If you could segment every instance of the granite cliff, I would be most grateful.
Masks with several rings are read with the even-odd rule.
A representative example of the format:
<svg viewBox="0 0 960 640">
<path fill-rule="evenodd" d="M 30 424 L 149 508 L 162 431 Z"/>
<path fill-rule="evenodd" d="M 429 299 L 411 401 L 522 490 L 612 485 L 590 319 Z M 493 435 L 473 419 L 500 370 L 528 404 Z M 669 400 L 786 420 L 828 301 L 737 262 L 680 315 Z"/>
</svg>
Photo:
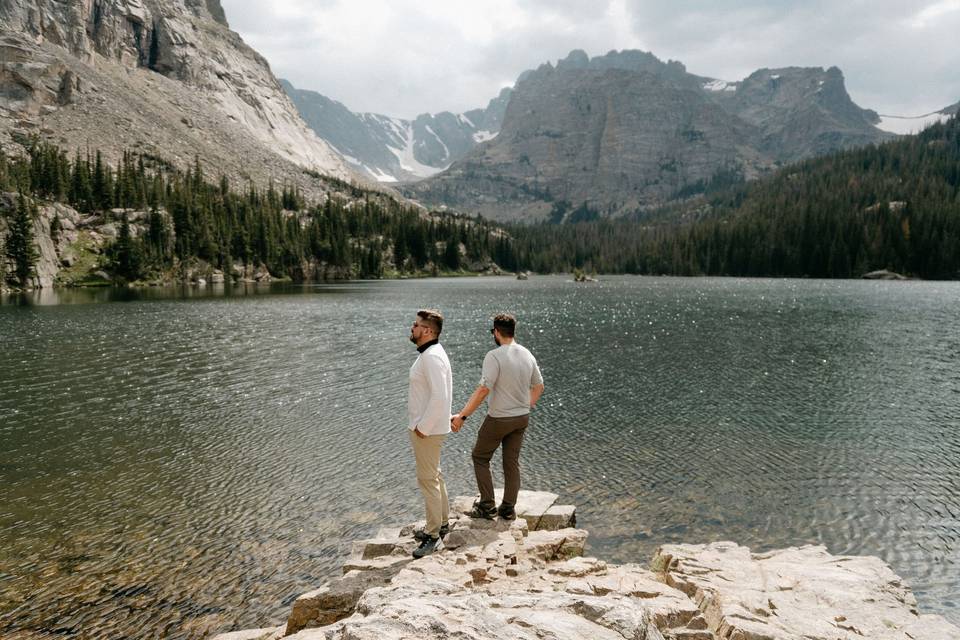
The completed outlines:
<svg viewBox="0 0 960 640">
<path fill-rule="evenodd" d="M 499 135 L 475 148 L 445 171 L 408 188 L 408 194 L 431 205 L 444 204 L 501 219 L 544 218 L 562 201 L 577 206 L 584 202 L 601 214 L 615 215 L 654 207 L 701 190 L 722 177 L 754 178 L 780 165 L 831 151 L 890 139 L 892 135 L 876 128 L 878 114 L 855 105 L 845 90 L 842 73 L 837 69 L 805 68 L 761 69 L 738 83 L 691 75 L 679 61 L 664 62 L 642 51 L 613 52 L 593 59 L 577 50 L 564 59 L 521 74 L 511 96 Z"/>
<path fill-rule="evenodd" d="M 0 144 L 9 153 L 35 135 L 69 149 L 100 149 L 113 160 L 125 149 L 147 153 L 182 167 L 199 157 L 202 163 L 238 181 L 253 180 L 262 184 L 271 178 L 300 186 L 309 195 L 327 190 L 315 175 L 323 174 L 349 180 L 357 177 L 338 154 L 307 127 L 273 75 L 266 61 L 229 28 L 219 0 L 72 0 L 52 3 L 39 0 L 8 0 L 0 5 Z"/>
</svg>

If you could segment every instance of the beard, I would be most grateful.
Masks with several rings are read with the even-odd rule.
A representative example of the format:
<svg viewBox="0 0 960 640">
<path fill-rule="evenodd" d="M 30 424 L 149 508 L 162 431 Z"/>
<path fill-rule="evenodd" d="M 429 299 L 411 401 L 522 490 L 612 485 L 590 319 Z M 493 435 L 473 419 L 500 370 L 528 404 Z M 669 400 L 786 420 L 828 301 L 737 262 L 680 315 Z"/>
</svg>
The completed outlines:
<svg viewBox="0 0 960 640">
<path fill-rule="evenodd" d="M 498 347 L 501 346 L 501 342 L 500 339 L 495 336 L 494 335 L 494 340 L 496 344 Z"/>
<path fill-rule="evenodd" d="M 415 343 L 417 342 L 417 340 L 414 336 L 412 332 L 409 337 L 410 342 Z"/>
</svg>

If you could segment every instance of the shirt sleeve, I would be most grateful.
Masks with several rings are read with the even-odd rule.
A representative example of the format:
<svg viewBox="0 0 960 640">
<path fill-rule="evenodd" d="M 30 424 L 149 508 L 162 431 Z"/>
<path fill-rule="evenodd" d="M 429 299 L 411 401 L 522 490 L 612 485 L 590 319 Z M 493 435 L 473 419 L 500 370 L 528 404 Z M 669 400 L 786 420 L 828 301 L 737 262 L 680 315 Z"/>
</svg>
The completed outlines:
<svg viewBox="0 0 960 640">
<path fill-rule="evenodd" d="M 535 359 L 533 361 L 533 368 L 531 380 L 531 387 L 544 384 L 543 378 L 541 372 L 537 363 Z"/>
<path fill-rule="evenodd" d="M 499 363 L 494 355 L 492 351 L 487 353 L 484 359 L 482 367 L 481 378 L 479 384 L 488 389 L 492 389 L 499 375 Z"/>
</svg>

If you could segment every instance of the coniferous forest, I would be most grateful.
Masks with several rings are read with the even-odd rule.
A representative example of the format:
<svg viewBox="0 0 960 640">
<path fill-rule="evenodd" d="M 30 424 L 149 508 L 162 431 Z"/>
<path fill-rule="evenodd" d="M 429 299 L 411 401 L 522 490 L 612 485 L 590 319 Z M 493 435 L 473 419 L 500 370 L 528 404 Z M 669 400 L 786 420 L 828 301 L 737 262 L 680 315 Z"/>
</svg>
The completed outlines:
<svg viewBox="0 0 960 640">
<path fill-rule="evenodd" d="M 460 271 L 469 263 L 492 259 L 512 265 L 511 244 L 494 225 L 454 214 L 425 214 L 422 210 L 344 183 L 336 183 L 349 197 L 330 196 L 322 203 L 308 203 L 294 187 L 234 190 L 225 177 L 211 183 L 199 162 L 183 173 L 157 159 L 126 153 L 114 168 L 104 162 L 99 152 L 70 156 L 54 145 L 34 143 L 27 158 L 10 159 L 0 156 L 0 191 L 20 192 L 20 207 L 8 214 L 10 230 L 26 209 L 36 216 L 36 204 L 24 204 L 24 193 L 36 201 L 63 202 L 85 214 L 95 213 L 120 225 L 117 237 L 108 252 L 112 271 L 127 282 L 158 275 L 178 265 L 197 259 L 225 271 L 235 263 L 265 266 L 274 276 L 304 279 L 304 264 L 312 260 L 354 277 L 375 278 L 388 274 L 421 273 L 429 266 L 433 273 Z M 145 231 L 137 236 L 132 233 L 125 209 L 148 212 Z M 8 237 L 7 257 L 16 264 L 24 263 L 9 248 L 24 244 L 22 233 Z M 54 234 L 58 225 L 55 218 L 50 229 Z"/>
<path fill-rule="evenodd" d="M 236 189 L 224 178 L 211 182 L 199 162 L 183 173 L 154 158 L 128 153 L 114 166 L 108 166 L 98 152 L 70 155 L 54 146 L 34 142 L 26 158 L 0 158 L 0 190 L 27 195 L 7 214 L 9 233 L 4 250 L 19 279 L 35 254 L 24 234 L 38 201 L 64 202 L 82 212 L 118 215 L 119 233 L 108 253 L 113 273 L 128 281 L 145 278 L 193 259 L 227 270 L 232 263 L 261 264 L 276 276 L 304 279 L 303 264 L 311 260 L 340 268 L 351 277 L 374 278 L 405 273 L 450 273 L 490 259 L 504 269 L 545 273 L 581 270 L 605 273 L 853 278 L 872 270 L 887 269 L 919 278 L 944 279 L 960 278 L 960 122 L 955 118 L 914 136 L 791 165 L 766 178 L 683 201 L 664 209 L 615 220 L 579 215 L 580 222 L 500 226 L 485 220 L 446 213 L 430 213 L 379 194 L 341 183 L 350 197 L 331 197 L 320 203 L 308 203 L 293 186 Z M 145 231 L 134 237 L 125 214 L 109 213 L 119 209 L 149 211 Z"/>
<path fill-rule="evenodd" d="M 887 269 L 919 278 L 960 279 L 960 121 L 955 117 L 945 123 L 934 125 L 919 134 L 883 144 L 847 151 L 785 167 L 772 176 L 628 219 L 595 221 L 569 225 L 544 224 L 510 230 L 516 238 L 518 261 L 527 268 L 542 272 L 581 269 L 603 273 L 618 272 L 651 274 L 813 277 L 837 278 L 858 277 L 872 270 Z"/>
</svg>

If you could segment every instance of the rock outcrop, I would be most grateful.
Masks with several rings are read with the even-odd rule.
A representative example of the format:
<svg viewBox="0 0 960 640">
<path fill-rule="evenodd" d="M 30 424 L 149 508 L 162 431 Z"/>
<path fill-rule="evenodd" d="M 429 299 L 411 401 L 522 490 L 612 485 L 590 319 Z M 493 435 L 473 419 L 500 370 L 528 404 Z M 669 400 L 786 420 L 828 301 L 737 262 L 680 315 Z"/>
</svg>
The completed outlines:
<svg viewBox="0 0 960 640">
<path fill-rule="evenodd" d="M 477 147 L 442 173 L 407 188 L 407 193 L 430 205 L 446 204 L 501 220 L 548 217 L 561 202 L 572 208 L 584 203 L 601 215 L 615 215 L 650 208 L 694 194 L 733 177 L 750 180 L 784 163 L 843 148 L 881 141 L 893 136 L 876 128 L 877 114 L 854 105 L 846 91 L 839 69 L 802 68 L 762 69 L 740 82 L 730 83 L 689 74 L 679 61 L 662 62 L 651 54 L 638 51 L 613 52 L 592 59 L 577 50 L 555 65 L 547 64 L 521 75 L 512 93 L 498 137 Z"/>
<path fill-rule="evenodd" d="M 711 630 L 721 639 L 752 638 L 830 640 L 924 638 L 943 640 L 960 637 L 960 630 L 937 615 L 918 615 L 916 600 L 909 588 L 877 557 L 833 556 L 822 546 L 807 546 L 754 554 L 749 549 L 730 542 L 719 542 L 706 545 L 664 545 L 657 552 L 652 564 L 667 583 L 690 596 L 703 614 Z"/>
<path fill-rule="evenodd" d="M 101 149 L 111 161 L 125 149 L 141 151 L 186 168 L 196 158 L 240 183 L 251 179 L 264 184 L 271 178 L 299 185 L 308 195 L 325 191 L 324 185 L 306 171 L 350 180 L 357 176 L 336 152 L 309 130 L 271 72 L 267 62 L 229 29 L 219 0 L 73 0 L 52 3 L 35 0 L 9 0 L 0 5 L 0 145 L 9 150 L 34 134 L 72 150 Z"/>
<path fill-rule="evenodd" d="M 459 114 L 447 112 L 420 115 L 412 121 L 373 113 L 353 113 L 345 105 L 313 91 L 298 89 L 285 81 L 280 82 L 309 126 L 343 155 L 353 168 L 380 182 L 390 182 L 418 180 L 433 175 L 446 168 L 479 144 L 495 137 L 499 131 L 511 90 L 507 87 L 483 109 L 475 109 Z"/>
<path fill-rule="evenodd" d="M 286 625 L 218 635 L 215 640 L 275 640 L 286 636 L 302 640 L 432 638 L 489 639 L 564 638 L 668 640 L 944 640 L 960 638 L 960 630 L 939 616 L 918 614 L 910 589 L 879 559 L 832 556 L 822 547 L 801 547 L 757 555 L 732 543 L 663 546 L 656 554 L 652 569 L 634 564 L 615 566 L 594 558 L 582 557 L 588 532 L 574 528 L 574 507 L 556 504 L 556 494 L 522 491 L 518 503 L 519 518 L 512 522 L 474 520 L 463 514 L 474 498 L 459 498 L 453 503 L 451 529 L 443 551 L 419 560 L 412 559 L 414 525 L 380 531 L 376 538 L 356 543 L 343 577 L 297 599 Z"/>
</svg>

